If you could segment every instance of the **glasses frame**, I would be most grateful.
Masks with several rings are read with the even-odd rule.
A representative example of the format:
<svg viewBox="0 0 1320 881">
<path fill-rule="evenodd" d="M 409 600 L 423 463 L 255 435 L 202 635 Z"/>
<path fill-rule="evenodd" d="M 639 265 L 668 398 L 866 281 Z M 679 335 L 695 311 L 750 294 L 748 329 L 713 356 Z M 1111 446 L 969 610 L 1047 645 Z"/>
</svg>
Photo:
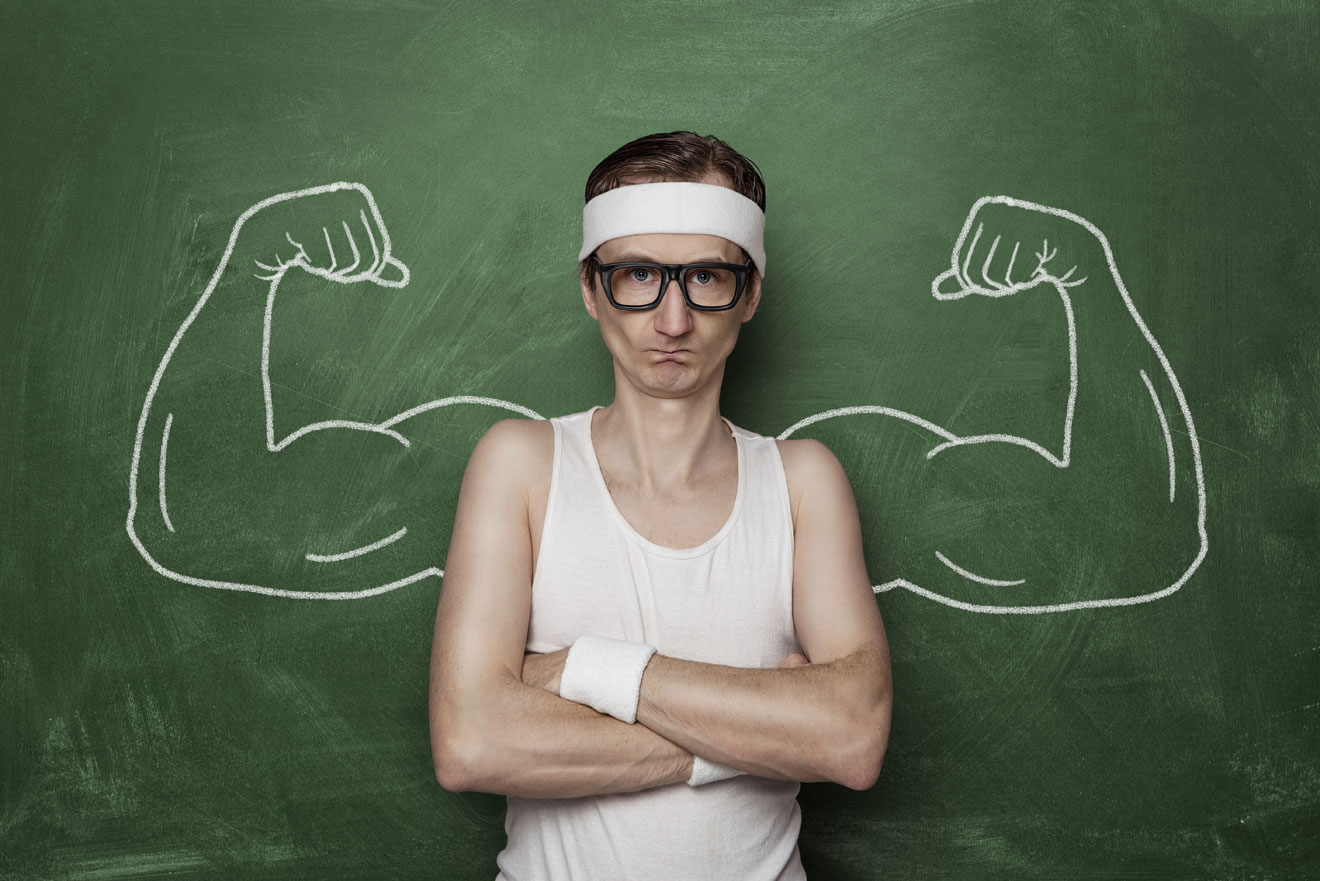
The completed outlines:
<svg viewBox="0 0 1320 881">
<path fill-rule="evenodd" d="M 630 260 L 605 264 L 593 253 L 590 258 L 596 263 L 602 286 L 610 303 L 614 308 L 624 311 L 646 311 L 657 308 L 668 290 L 671 279 L 678 282 L 684 299 L 688 306 L 694 310 L 708 312 L 725 311 L 736 306 L 745 290 L 754 263 L 750 260 L 744 265 L 707 261 L 684 264 L 665 264 L 636 260 Z M 611 279 L 614 270 L 625 266 L 658 269 L 662 275 L 662 281 L 657 298 L 649 304 L 638 306 L 627 306 L 619 304 L 613 297 Z M 702 306 L 694 303 L 688 294 L 685 277 L 685 270 L 694 268 L 717 268 L 734 272 L 736 281 L 735 293 L 730 303 L 723 306 Z"/>
</svg>

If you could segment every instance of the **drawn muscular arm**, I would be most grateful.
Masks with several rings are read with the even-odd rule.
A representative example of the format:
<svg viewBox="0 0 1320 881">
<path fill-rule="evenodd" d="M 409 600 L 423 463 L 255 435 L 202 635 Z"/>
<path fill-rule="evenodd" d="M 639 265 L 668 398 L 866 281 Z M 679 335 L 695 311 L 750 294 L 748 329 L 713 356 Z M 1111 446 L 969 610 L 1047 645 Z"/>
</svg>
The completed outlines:
<svg viewBox="0 0 1320 881">
<path fill-rule="evenodd" d="M 148 560 L 171 577 L 245 589 L 300 580 L 326 587 L 370 589 L 436 564 L 420 544 L 420 519 L 421 487 L 437 485 L 411 473 L 423 466 L 406 440 L 422 426 L 411 424 L 378 431 L 365 424 L 325 427 L 290 438 L 300 427 L 277 419 L 273 402 L 289 392 L 267 370 L 271 316 L 276 310 L 281 281 L 288 273 L 318 275 L 330 281 L 323 295 L 331 297 L 390 296 L 407 281 L 406 269 L 389 255 L 389 242 L 370 194 L 359 185 L 330 185 L 264 199 L 238 218 L 211 281 L 172 338 L 143 405 L 133 457 L 129 531 Z M 388 562 L 372 551 L 341 559 L 330 559 L 400 534 L 407 527 L 408 538 L 393 544 Z M 351 421 L 351 415 L 331 410 L 325 419 Z"/>
<path fill-rule="evenodd" d="M 952 268 L 936 278 L 931 293 L 940 300 L 1029 296 L 1060 309 L 1067 330 L 1069 394 L 1053 431 L 1022 433 L 1009 423 L 992 432 L 936 441 L 925 455 L 922 489 L 932 522 L 956 516 L 960 529 L 939 529 L 940 539 L 917 566 L 897 573 L 940 598 L 977 611 L 1043 611 L 1157 598 L 1175 590 L 1193 571 L 1206 551 L 1204 482 L 1190 408 L 1170 364 L 1130 297 L 1106 235 L 1084 218 L 1063 210 L 1005 197 L 987 197 L 974 206 L 955 245 Z"/>
</svg>

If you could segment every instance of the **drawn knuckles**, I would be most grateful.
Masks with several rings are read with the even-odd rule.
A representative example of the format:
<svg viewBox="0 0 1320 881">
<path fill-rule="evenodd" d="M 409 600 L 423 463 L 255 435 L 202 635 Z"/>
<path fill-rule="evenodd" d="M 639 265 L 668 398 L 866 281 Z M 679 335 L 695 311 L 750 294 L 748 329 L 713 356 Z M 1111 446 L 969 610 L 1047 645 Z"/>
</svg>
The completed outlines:
<svg viewBox="0 0 1320 881">
<path fill-rule="evenodd" d="M 283 194 L 264 201 L 251 219 L 252 230 L 244 229 L 245 237 L 253 242 L 253 252 L 272 256 L 253 259 L 261 279 L 275 282 L 292 266 L 339 283 L 371 281 L 386 287 L 404 287 L 410 274 L 404 264 L 391 254 L 390 237 L 370 191 L 360 184 L 331 184 Z"/>
<path fill-rule="evenodd" d="M 932 294 L 938 299 L 957 299 L 970 294 L 994 297 L 1007 296 L 1049 282 L 1068 288 L 1079 286 L 1097 266 L 1095 257 L 1102 249 L 1080 220 L 1068 212 L 1004 196 L 979 199 L 971 210 L 953 250 L 951 268 L 940 274 L 932 284 Z"/>
</svg>

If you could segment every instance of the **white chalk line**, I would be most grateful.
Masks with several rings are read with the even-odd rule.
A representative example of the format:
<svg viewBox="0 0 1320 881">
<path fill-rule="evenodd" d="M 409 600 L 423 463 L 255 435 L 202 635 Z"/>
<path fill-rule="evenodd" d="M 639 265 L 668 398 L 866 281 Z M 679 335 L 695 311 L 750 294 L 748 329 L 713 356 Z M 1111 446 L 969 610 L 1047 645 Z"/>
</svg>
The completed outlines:
<svg viewBox="0 0 1320 881">
<path fill-rule="evenodd" d="M 334 562 L 348 559 L 365 554 L 384 547 L 401 538 L 407 533 L 407 528 L 403 527 L 391 535 L 371 544 L 340 553 L 323 555 L 309 553 L 305 555 L 306 559 L 315 562 Z"/>
<path fill-rule="evenodd" d="M 1061 456 L 1056 456 L 1044 447 L 1028 439 L 1019 436 L 1004 434 L 990 434 L 965 437 L 954 437 L 926 452 L 926 458 L 931 459 L 940 453 L 952 447 L 988 442 L 1017 444 L 1033 450 L 1058 468 L 1067 468 L 1070 462 L 1073 423 L 1078 390 L 1078 371 L 1077 338 L 1074 313 L 1070 297 L 1062 287 L 1055 286 L 1064 306 L 1067 328 L 1070 383 L 1064 418 L 1062 451 Z"/>
<path fill-rule="evenodd" d="M 308 432 L 328 428 L 348 428 L 387 434 L 409 447 L 408 439 L 388 427 L 416 414 L 442 405 L 472 403 L 501 407 L 536 419 L 544 418 L 527 407 L 495 398 L 479 396 L 457 396 L 423 404 L 381 423 L 334 420 L 303 427 L 275 444 L 268 369 L 270 305 L 282 274 L 292 266 L 333 281 L 348 283 L 368 280 L 385 287 L 400 288 L 407 286 L 411 275 L 406 265 L 390 256 L 391 247 L 389 235 L 371 192 L 361 184 L 343 181 L 279 194 L 263 199 L 243 212 L 232 229 L 224 253 L 204 292 L 177 330 L 153 376 L 137 425 L 130 471 L 129 493 L 130 503 L 125 526 L 134 547 L 157 573 L 178 582 L 209 588 L 243 591 L 285 598 L 343 600 L 364 598 L 386 593 L 431 576 L 444 577 L 441 567 L 429 567 L 386 584 L 355 591 L 320 591 L 292 590 L 245 583 L 195 577 L 171 570 L 155 560 L 134 529 L 138 505 L 137 488 L 143 441 L 152 403 L 168 365 L 187 330 L 200 313 L 226 271 L 244 224 L 256 213 L 273 204 L 305 196 L 350 189 L 358 190 L 365 198 L 383 238 L 379 249 L 367 224 L 367 231 L 380 262 L 357 273 L 359 259 L 344 269 L 315 267 L 299 262 L 306 254 L 299 244 L 299 258 L 271 269 L 274 274 L 265 278 L 273 283 L 267 304 L 263 348 L 262 380 L 267 409 L 267 448 L 274 453 Z M 402 275 L 398 280 L 384 278 L 380 273 L 391 266 Z M 358 253 L 350 231 L 350 246 Z M 365 225 L 367 219 L 364 211 L 361 216 Z M 167 426 L 173 416 L 167 415 Z"/>
<path fill-rule="evenodd" d="M 951 446 L 988 442 L 1014 443 L 1030 448 L 1058 467 L 1067 467 L 1070 460 L 1072 421 L 1077 391 L 1076 326 L 1066 288 L 1082 284 L 1086 278 L 1068 282 L 1076 266 L 1057 279 L 1043 269 L 1056 254 L 1044 243 L 1036 269 L 1028 282 L 1012 283 L 1011 272 L 1019 248 L 1015 247 L 1003 285 L 988 278 L 989 257 L 981 268 L 989 288 L 972 283 L 966 271 L 971 252 L 961 268 L 957 260 L 980 206 L 991 203 L 1004 204 L 1061 217 L 1081 225 L 1097 237 L 1126 308 L 1158 359 L 1172 387 L 1188 430 L 1197 484 L 1199 552 L 1177 581 L 1157 591 L 1129 597 L 1029 606 L 971 604 L 930 591 L 902 578 L 872 587 L 875 594 L 900 587 L 942 604 L 972 612 L 1006 614 L 1037 614 L 1085 608 L 1116 607 L 1152 601 L 1169 595 L 1184 585 L 1208 554 L 1205 485 L 1198 439 L 1187 401 L 1162 349 L 1136 309 L 1118 271 L 1107 237 L 1089 221 L 1071 212 L 1005 196 L 987 196 L 976 201 L 955 243 L 953 268 L 938 275 L 932 284 L 932 295 L 941 300 L 956 299 L 972 294 L 995 297 L 1010 295 L 1050 281 L 1064 302 L 1069 332 L 1070 390 L 1065 417 L 1062 455 L 1058 457 L 1029 439 L 1003 433 L 962 438 L 920 417 L 892 408 L 867 405 L 831 409 L 800 420 L 777 436 L 782 440 L 807 425 L 829 418 L 864 413 L 892 416 L 921 426 L 946 440 L 926 454 L 928 459 Z M 384 239 L 385 265 L 394 265 L 404 273 L 402 281 L 387 281 L 364 272 L 354 276 L 347 274 L 357 267 L 359 255 L 350 232 L 349 241 L 356 258 L 350 269 L 336 271 L 334 263 L 329 270 L 300 265 L 305 270 L 343 283 L 368 278 L 387 287 L 404 287 L 408 281 L 407 267 L 389 257 L 389 237 L 373 198 L 363 185 L 340 182 L 270 197 L 249 208 L 236 222 L 222 259 L 207 288 L 174 337 L 153 378 L 139 422 L 131 470 L 128 533 L 139 551 L 160 574 L 185 583 L 295 598 L 355 599 L 387 592 L 432 575 L 443 576 L 443 570 L 434 566 L 389 584 L 354 592 L 292 591 L 261 586 L 194 578 L 169 571 L 152 558 L 136 535 L 133 524 L 137 505 L 136 486 L 142 439 L 152 401 L 170 357 L 223 274 L 243 223 L 259 210 L 273 203 L 316 193 L 349 188 L 359 189 L 368 201 Z M 290 263 L 275 268 L 267 304 L 263 344 L 263 390 L 266 401 L 268 449 L 275 452 L 305 433 L 323 428 L 339 427 L 384 433 L 409 446 L 408 440 L 388 427 L 431 408 L 459 402 L 485 403 L 508 408 L 534 418 L 544 418 L 529 409 L 510 402 L 475 396 L 459 396 L 422 404 L 379 424 L 338 420 L 307 425 L 275 443 L 268 368 L 270 325 L 275 288 Z M 962 289 L 949 294 L 940 290 L 941 282 L 957 276 Z M 978 240 L 983 225 L 978 225 L 972 245 Z M 375 251 L 375 240 L 366 226 Z"/>
<path fill-rule="evenodd" d="M 875 594 L 901 587 L 933 601 L 967 611 L 991 614 L 1042 614 L 1080 609 L 1128 606 L 1164 598 L 1180 589 L 1199 567 L 1209 551 L 1206 524 L 1206 493 L 1200 447 L 1191 412 L 1179 383 L 1161 347 L 1140 316 L 1119 273 L 1108 239 L 1093 223 L 1072 212 L 1006 196 L 989 196 L 978 199 L 967 217 L 953 249 L 952 268 L 937 275 L 930 288 L 935 299 L 954 300 L 973 294 L 992 297 L 1008 296 L 1048 282 L 1054 285 L 1064 304 L 1069 334 L 1070 390 L 1065 416 L 1063 454 L 1057 457 L 1030 439 L 1005 434 L 993 434 L 962 438 L 919 417 L 887 407 L 857 406 L 831 409 L 798 421 L 776 437 L 784 439 L 803 427 L 825 419 L 861 413 L 872 413 L 897 417 L 921 426 L 946 439 L 926 454 L 928 459 L 949 447 L 982 442 L 1014 443 L 1033 450 L 1058 467 L 1067 467 L 1070 460 L 1072 423 L 1078 384 L 1075 319 L 1066 289 L 1082 284 L 1086 278 L 1066 282 L 1076 266 L 1059 278 L 1050 277 L 1044 268 L 1057 253 L 1044 242 L 1034 274 L 1025 282 L 1011 282 L 1012 261 L 1002 285 L 987 276 L 989 260 L 981 268 L 986 287 L 972 282 L 966 271 L 973 251 L 970 247 L 960 267 L 959 255 L 983 204 L 1003 204 L 1053 215 L 1078 223 L 1096 237 L 1104 251 L 1107 266 L 1128 312 L 1156 356 L 1172 388 L 1188 430 L 1197 487 L 1197 527 L 1200 543 L 1196 557 L 1174 582 L 1158 590 L 1127 597 L 1025 606 L 968 603 L 928 590 L 901 577 L 872 587 Z M 943 292 L 939 286 L 951 277 L 959 279 L 959 291 Z M 973 235 L 973 246 L 979 238 L 983 224 L 978 224 Z"/>
<path fill-rule="evenodd" d="M 991 586 L 1013 586 L 1025 583 L 1026 579 L 1010 580 L 996 580 L 977 575 L 953 563 L 942 552 L 936 551 L 935 556 L 946 566 L 958 574 L 970 580 Z"/>
<path fill-rule="evenodd" d="M 1161 426 L 1165 440 L 1167 457 L 1169 468 L 1170 502 L 1175 501 L 1176 481 L 1175 452 L 1171 433 L 1163 407 L 1155 389 L 1143 368 L 1139 373 L 1149 392 Z"/>
<path fill-rule="evenodd" d="M 173 417 L 172 412 L 167 415 L 162 437 L 158 479 L 159 487 L 159 504 L 163 521 L 168 530 L 173 533 L 175 530 L 168 513 L 166 494 L 166 458 L 169 435 Z"/>
<path fill-rule="evenodd" d="M 823 420 L 844 416 L 863 414 L 874 414 L 890 416 L 914 423 L 951 441 L 960 440 L 955 435 L 943 428 L 923 418 L 888 407 L 865 405 L 859 405 L 827 410 L 805 418 L 795 423 L 775 437 L 785 440 L 799 429 Z"/>
<path fill-rule="evenodd" d="M 266 424 L 267 449 L 271 452 L 279 452 L 299 438 L 314 431 L 335 428 L 344 428 L 378 433 L 391 437 L 405 447 L 411 448 L 411 442 L 404 436 L 390 427 L 427 410 L 459 403 L 473 403 L 505 408 L 533 419 L 545 418 L 532 409 L 496 398 L 468 395 L 453 396 L 421 404 L 380 423 L 371 423 L 347 420 L 330 420 L 304 425 L 277 442 L 275 438 L 273 395 L 269 369 L 273 311 L 276 294 L 284 273 L 282 269 L 270 281 L 264 320 L 262 358 L 262 379 Z"/>
</svg>

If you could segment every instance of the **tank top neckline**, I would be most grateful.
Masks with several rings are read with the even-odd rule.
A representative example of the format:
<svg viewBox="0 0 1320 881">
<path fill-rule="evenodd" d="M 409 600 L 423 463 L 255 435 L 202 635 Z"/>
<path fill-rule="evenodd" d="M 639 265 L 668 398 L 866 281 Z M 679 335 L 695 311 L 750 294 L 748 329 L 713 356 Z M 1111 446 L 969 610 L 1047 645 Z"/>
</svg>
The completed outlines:
<svg viewBox="0 0 1320 881">
<path fill-rule="evenodd" d="M 726 521 L 715 534 L 699 545 L 686 548 L 674 548 L 657 544 L 647 539 L 634 529 L 618 508 L 608 490 L 595 450 L 591 434 L 591 426 L 595 411 L 604 407 L 596 404 L 584 414 L 582 432 L 586 448 L 588 463 L 598 489 L 602 495 L 606 509 L 628 537 L 646 550 L 659 555 L 674 558 L 687 558 L 699 556 L 713 549 L 730 533 L 739 517 L 746 493 L 747 475 L 747 459 L 744 440 L 740 435 L 739 429 L 721 414 L 720 419 L 728 426 L 735 440 L 737 455 L 738 483 L 733 507 Z"/>
</svg>

